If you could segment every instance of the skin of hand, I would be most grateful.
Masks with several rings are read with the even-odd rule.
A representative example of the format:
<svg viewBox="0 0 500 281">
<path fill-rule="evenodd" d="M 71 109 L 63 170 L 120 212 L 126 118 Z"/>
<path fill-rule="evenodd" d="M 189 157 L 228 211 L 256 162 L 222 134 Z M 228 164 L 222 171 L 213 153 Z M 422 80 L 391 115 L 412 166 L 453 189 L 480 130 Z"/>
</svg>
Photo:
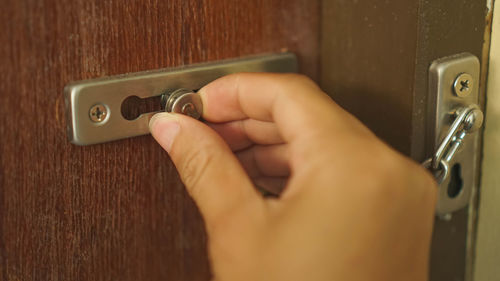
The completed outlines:
<svg viewBox="0 0 500 281">
<path fill-rule="evenodd" d="M 151 118 L 150 127 L 153 136 L 170 155 L 188 191 L 197 204 L 205 221 L 208 237 L 208 249 L 214 281 L 262 280 L 282 281 L 307 280 L 378 281 L 427 280 L 430 244 L 437 188 L 434 179 L 425 169 L 387 146 L 355 118 L 332 101 L 314 82 L 303 76 L 292 74 L 260 74 L 242 73 L 222 77 L 199 90 L 204 106 L 203 116 L 207 124 L 180 114 L 160 113 Z M 282 191 L 278 198 L 263 197 L 256 186 L 276 193 Z"/>
</svg>

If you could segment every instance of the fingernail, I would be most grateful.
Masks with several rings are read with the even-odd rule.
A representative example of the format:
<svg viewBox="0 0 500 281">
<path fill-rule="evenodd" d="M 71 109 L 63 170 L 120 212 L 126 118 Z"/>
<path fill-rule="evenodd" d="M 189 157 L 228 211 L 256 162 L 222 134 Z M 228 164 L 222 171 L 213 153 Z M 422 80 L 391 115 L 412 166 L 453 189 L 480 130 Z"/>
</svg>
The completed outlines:
<svg viewBox="0 0 500 281">
<path fill-rule="evenodd" d="M 173 143 L 180 130 L 180 126 L 179 121 L 174 114 L 166 113 L 159 113 L 154 115 L 151 119 L 149 123 L 149 127 L 152 135 L 163 148 L 168 152 L 170 152 Z"/>
</svg>

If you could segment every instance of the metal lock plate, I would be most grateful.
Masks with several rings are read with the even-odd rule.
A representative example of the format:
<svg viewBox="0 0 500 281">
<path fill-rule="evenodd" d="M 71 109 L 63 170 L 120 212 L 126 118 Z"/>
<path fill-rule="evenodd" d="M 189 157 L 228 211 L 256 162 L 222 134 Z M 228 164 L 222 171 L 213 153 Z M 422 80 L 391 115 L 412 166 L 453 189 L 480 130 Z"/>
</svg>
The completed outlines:
<svg viewBox="0 0 500 281">
<path fill-rule="evenodd" d="M 477 57 L 468 53 L 461 54 L 436 60 L 431 64 L 429 75 L 429 104 L 434 106 L 429 107 L 428 118 L 427 146 L 429 154 L 434 154 L 438 149 L 450 130 L 451 126 L 461 109 L 475 107 L 478 103 L 478 99 L 480 71 L 480 63 Z M 479 133 L 472 133 L 465 137 L 458 150 L 448 161 L 449 175 L 439 184 L 438 201 L 436 208 L 436 213 L 441 216 L 449 214 L 464 207 L 469 203 L 471 194 L 477 183 L 477 166 L 479 154 Z"/>
<path fill-rule="evenodd" d="M 298 68 L 296 56 L 291 53 L 276 54 L 210 63 L 201 64 L 178 68 L 173 68 L 115 76 L 111 77 L 75 82 L 65 86 L 66 111 L 68 123 L 68 135 L 71 142 L 78 145 L 87 145 L 101 143 L 140 135 L 149 134 L 148 124 L 150 119 L 156 112 L 150 112 L 143 114 L 132 120 L 125 119 L 121 113 L 122 102 L 129 97 L 134 96 L 142 99 L 161 95 L 166 92 L 184 88 L 194 90 L 199 89 L 210 82 L 225 75 L 240 72 L 267 72 L 290 73 L 297 72 Z M 198 106 L 195 102 L 192 106 Z"/>
</svg>

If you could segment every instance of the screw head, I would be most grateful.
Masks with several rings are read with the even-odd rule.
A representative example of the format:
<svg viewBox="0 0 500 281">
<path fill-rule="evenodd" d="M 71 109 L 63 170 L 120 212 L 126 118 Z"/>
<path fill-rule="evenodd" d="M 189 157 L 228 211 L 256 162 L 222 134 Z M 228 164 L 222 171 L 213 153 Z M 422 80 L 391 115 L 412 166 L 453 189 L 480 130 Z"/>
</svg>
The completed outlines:
<svg viewBox="0 0 500 281">
<path fill-rule="evenodd" d="M 466 97 L 471 94 L 472 91 L 474 86 L 474 82 L 473 78 L 470 74 L 466 73 L 461 73 L 455 80 L 453 85 L 454 93 L 459 97 Z"/>
<path fill-rule="evenodd" d="M 164 106 L 166 112 L 170 112 L 179 113 L 189 116 L 196 119 L 200 119 L 203 109 L 202 101 L 200 95 L 190 90 L 182 89 L 178 89 L 170 94 L 166 94 L 163 102 Z"/>
<path fill-rule="evenodd" d="M 196 110 L 195 106 L 191 103 L 187 103 L 182 107 L 181 111 L 183 115 L 184 114 L 194 118 L 198 118 L 199 117 L 199 113 Z"/>
<path fill-rule="evenodd" d="M 97 104 L 97 105 L 92 106 L 89 112 L 89 116 L 92 121 L 96 123 L 100 123 L 104 121 L 108 115 L 106 106 L 105 106 L 101 104 Z"/>
</svg>

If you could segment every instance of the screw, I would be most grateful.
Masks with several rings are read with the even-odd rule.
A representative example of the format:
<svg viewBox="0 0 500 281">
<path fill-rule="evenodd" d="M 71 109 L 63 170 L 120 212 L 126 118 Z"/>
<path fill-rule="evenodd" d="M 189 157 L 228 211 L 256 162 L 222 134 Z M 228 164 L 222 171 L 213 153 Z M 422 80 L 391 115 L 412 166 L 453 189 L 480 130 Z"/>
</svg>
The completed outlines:
<svg viewBox="0 0 500 281">
<path fill-rule="evenodd" d="M 187 103 L 182 107 L 181 111 L 183 115 L 184 114 L 194 118 L 199 118 L 199 114 L 196 110 L 195 106 L 191 103 Z"/>
<path fill-rule="evenodd" d="M 472 91 L 474 84 L 473 78 L 470 74 L 466 73 L 461 73 L 455 80 L 453 85 L 454 91 L 455 94 L 459 97 L 467 97 Z"/>
<path fill-rule="evenodd" d="M 107 109 L 104 105 L 100 104 L 99 104 L 92 106 L 89 112 L 90 119 L 94 122 L 99 123 L 103 122 L 106 118 L 107 114 Z"/>
</svg>

